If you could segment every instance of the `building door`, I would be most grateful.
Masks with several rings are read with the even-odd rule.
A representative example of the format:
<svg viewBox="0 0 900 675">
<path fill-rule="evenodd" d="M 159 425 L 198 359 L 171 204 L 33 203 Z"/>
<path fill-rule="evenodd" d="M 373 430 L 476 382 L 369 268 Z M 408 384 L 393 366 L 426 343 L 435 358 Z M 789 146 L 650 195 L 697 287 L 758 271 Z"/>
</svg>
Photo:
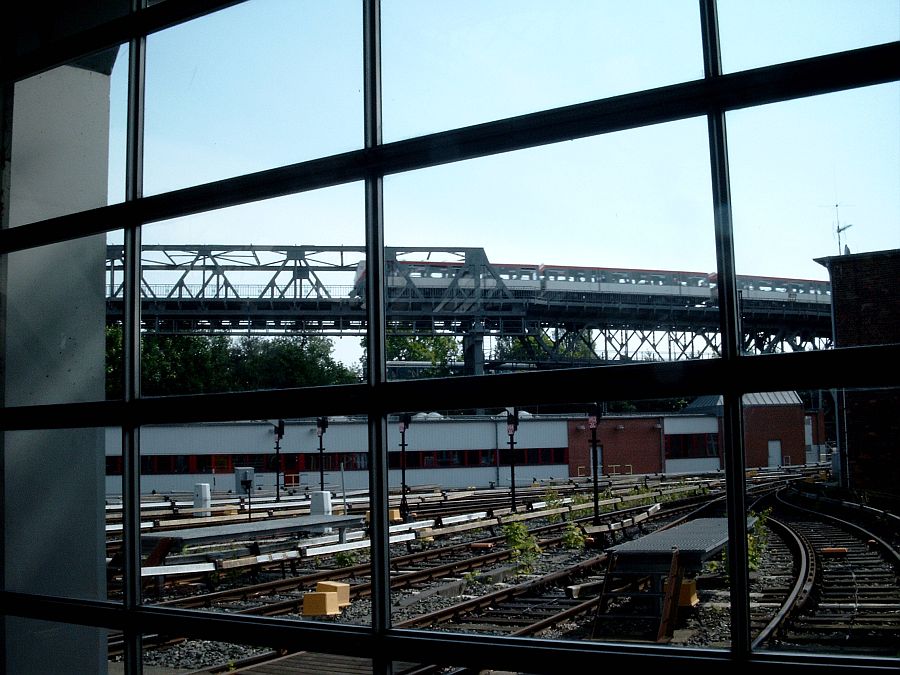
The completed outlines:
<svg viewBox="0 0 900 675">
<path fill-rule="evenodd" d="M 768 440 L 768 467 L 779 467 L 782 463 L 782 448 L 780 440 Z"/>
</svg>

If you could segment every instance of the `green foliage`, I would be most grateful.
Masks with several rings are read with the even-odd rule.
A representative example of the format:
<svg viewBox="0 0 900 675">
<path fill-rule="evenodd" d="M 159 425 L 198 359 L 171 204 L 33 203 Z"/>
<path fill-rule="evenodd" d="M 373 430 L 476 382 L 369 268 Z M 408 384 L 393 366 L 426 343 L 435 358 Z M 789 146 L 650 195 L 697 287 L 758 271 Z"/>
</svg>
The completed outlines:
<svg viewBox="0 0 900 675">
<path fill-rule="evenodd" d="M 108 399 L 122 399 L 123 371 L 123 357 L 122 330 L 120 326 L 106 326 L 106 394 Z"/>
<path fill-rule="evenodd" d="M 558 492 L 555 488 L 550 488 L 545 492 L 543 500 L 546 504 L 548 509 L 550 510 L 558 508 L 562 506 L 563 502 Z M 547 516 L 547 521 L 553 523 L 561 521 L 563 517 L 559 514 L 551 514 Z"/>
<path fill-rule="evenodd" d="M 598 356 L 593 352 L 590 331 L 571 331 L 552 339 L 547 333 L 537 336 L 498 338 L 493 355 L 496 360 L 508 362 L 585 361 L 598 361 Z"/>
<path fill-rule="evenodd" d="M 461 348 L 457 338 L 449 335 L 414 336 L 392 335 L 388 334 L 386 338 L 385 348 L 387 361 L 411 361 L 431 363 L 431 367 L 425 372 L 426 376 L 434 377 L 451 375 L 451 364 L 461 358 Z M 367 339 L 363 338 L 360 343 L 365 353 L 361 359 L 361 366 L 364 367 L 368 357 Z"/>
<path fill-rule="evenodd" d="M 759 513 L 749 512 L 750 516 L 756 517 L 755 525 L 747 532 L 748 555 L 748 567 L 751 572 L 758 570 L 762 561 L 762 557 L 767 547 L 768 541 L 768 532 L 766 523 L 771 513 L 771 507 Z M 727 549 L 722 552 L 719 560 L 710 561 L 706 563 L 706 570 L 712 573 L 727 573 L 728 567 Z"/>
<path fill-rule="evenodd" d="M 335 562 L 340 567 L 349 567 L 358 564 L 359 559 L 357 553 L 351 549 L 347 551 L 340 551 L 335 554 Z"/>
<path fill-rule="evenodd" d="M 356 375 L 332 358 L 333 344 L 325 338 L 312 336 L 294 336 L 269 339 L 244 337 L 232 348 L 233 368 L 237 389 L 257 389 L 353 383 L 357 380 Z"/>
<path fill-rule="evenodd" d="M 563 544 L 566 548 L 580 550 L 584 549 L 585 545 L 585 537 L 581 529 L 573 522 L 569 522 L 567 525 L 563 535 Z"/>
<path fill-rule="evenodd" d="M 349 383 L 358 380 L 355 374 L 332 357 L 333 344 L 325 338 L 298 336 L 272 338 L 246 337 L 236 340 L 224 335 L 160 335 L 147 333 L 141 336 L 141 378 L 142 394 L 151 396 L 191 393 L 204 393 Z M 123 353 L 121 326 L 109 326 L 106 330 L 106 386 L 108 398 L 121 398 Z"/>
<path fill-rule="evenodd" d="M 531 571 L 541 552 L 536 540 L 523 523 L 513 522 L 503 526 L 503 534 L 507 545 L 511 550 L 513 560 L 517 563 L 519 574 L 526 574 Z"/>
<path fill-rule="evenodd" d="M 766 525 L 767 520 L 771 513 L 771 507 L 758 514 L 754 514 L 751 510 L 750 515 L 756 515 L 757 519 L 753 527 L 748 534 L 748 563 L 750 571 L 756 571 L 758 570 L 768 543 L 768 531 Z"/>
<path fill-rule="evenodd" d="M 655 500 L 654 496 L 652 495 L 653 489 L 645 485 L 635 485 L 631 490 L 631 494 L 636 496 L 639 495 L 647 495 L 643 498 L 629 502 L 631 506 L 651 505 Z"/>
</svg>

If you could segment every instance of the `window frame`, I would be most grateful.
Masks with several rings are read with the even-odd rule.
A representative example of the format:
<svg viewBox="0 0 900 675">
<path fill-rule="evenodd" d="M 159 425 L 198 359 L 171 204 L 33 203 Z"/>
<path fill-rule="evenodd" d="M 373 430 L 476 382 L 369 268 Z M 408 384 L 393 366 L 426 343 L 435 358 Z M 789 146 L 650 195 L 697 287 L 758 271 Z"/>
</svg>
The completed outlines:
<svg viewBox="0 0 900 675">
<path fill-rule="evenodd" d="M 0 255 L 125 227 L 126 282 L 124 396 L 121 401 L 4 408 L 0 430 L 122 426 L 126 586 L 124 603 L 63 599 L 2 591 L 6 614 L 112 628 L 127 626 L 126 672 L 140 672 L 141 633 L 164 632 L 257 644 L 314 642 L 318 651 L 372 655 L 375 672 L 390 672 L 390 663 L 378 654 L 402 654 L 405 660 L 501 668 L 550 669 L 562 658 L 574 668 L 587 668 L 601 657 L 608 666 L 640 664 L 694 672 L 705 663 L 716 666 L 750 663 L 773 671 L 802 668 L 840 672 L 852 667 L 892 670 L 895 661 L 834 655 L 752 652 L 749 643 L 749 605 L 744 508 L 744 466 L 741 395 L 749 392 L 807 388 L 895 386 L 883 364 L 900 357 L 898 345 L 750 356 L 741 354 L 728 175 L 725 111 L 900 80 L 900 41 L 722 75 L 715 0 L 699 0 L 706 76 L 702 79 L 385 144 L 381 143 L 380 60 L 380 8 L 378 0 L 363 0 L 364 149 L 144 198 L 141 194 L 143 80 L 146 35 L 237 3 L 233 0 L 183 0 L 153 4 L 134 0 L 130 14 L 3 61 L 2 146 L 8 158 L 14 82 L 95 51 L 121 44 L 129 44 L 129 120 L 126 202 L 8 229 L 0 229 Z M 725 459 L 729 505 L 729 559 L 742 561 L 732 568 L 732 647 L 728 651 L 560 642 L 535 639 L 443 634 L 391 628 L 389 599 L 387 415 L 394 410 L 488 407 L 597 399 L 597 391 L 615 392 L 615 398 L 722 393 L 724 402 L 722 453 Z M 703 115 L 708 120 L 721 316 L 722 358 L 710 361 L 635 364 L 619 367 L 509 374 L 499 378 L 467 377 L 388 382 L 385 374 L 384 281 L 382 178 L 388 174 Z M 368 414 L 374 608 L 371 627 L 311 624 L 150 607 L 141 603 L 139 521 L 140 427 L 151 424 L 200 422 L 290 415 L 301 408 L 309 415 Z M 138 387 L 140 236 L 142 225 L 188 214 L 360 180 L 365 181 L 369 361 L 364 384 L 247 393 L 142 398 Z M 4 165 L 3 186 L 9 186 L 9 168 Z"/>
</svg>

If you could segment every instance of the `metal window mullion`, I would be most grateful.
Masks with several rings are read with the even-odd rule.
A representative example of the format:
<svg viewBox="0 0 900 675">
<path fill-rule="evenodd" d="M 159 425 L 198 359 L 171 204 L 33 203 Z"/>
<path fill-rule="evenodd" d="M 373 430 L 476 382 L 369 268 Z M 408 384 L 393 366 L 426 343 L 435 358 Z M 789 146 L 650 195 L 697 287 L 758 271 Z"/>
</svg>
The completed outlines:
<svg viewBox="0 0 900 675">
<path fill-rule="evenodd" d="M 369 450 L 371 455 L 370 470 L 371 557 L 372 571 L 372 627 L 377 639 L 391 627 L 389 553 L 387 432 L 386 411 L 381 404 L 382 394 L 386 380 L 385 342 L 383 192 L 383 176 L 375 170 L 365 178 L 365 211 L 368 357 L 367 364 Z M 371 152 L 381 144 L 381 65 L 380 42 L 380 0 L 365 0 L 363 4 L 364 129 L 366 150 Z M 373 657 L 373 673 L 388 675 L 392 672 L 391 660 L 383 649 L 376 649 Z"/>
<path fill-rule="evenodd" d="M 122 426 L 123 450 L 123 483 L 124 601 L 126 613 L 131 613 L 141 605 L 140 457 L 140 429 L 133 411 L 140 397 L 141 227 L 140 220 L 125 223 L 124 240 L 123 377 L 123 396 L 127 413 Z M 143 166 L 146 37 L 138 36 L 129 42 L 126 166 L 126 201 L 131 202 L 142 198 Z M 140 626 L 129 620 L 125 627 L 125 672 L 131 675 L 139 675 L 142 671 L 142 638 Z M 132 0 L 132 12 L 139 12 L 144 4 L 143 0 Z"/>
<path fill-rule="evenodd" d="M 1 82 L 0 87 L 0 233 L 9 228 L 10 183 L 11 165 L 12 127 L 15 85 L 10 82 Z M 7 354 L 7 334 L 9 330 L 8 316 L 8 266 L 9 254 L 3 253 L 0 257 L 0 409 L 6 408 L 6 380 L 5 373 Z M 6 462 L 6 452 L 5 443 L 7 435 L 6 431 L 0 431 L 0 504 L 6 513 L 7 495 L 5 470 Z M 7 588 L 7 552 L 4 544 L 4 551 L 0 559 L 0 588 L 5 592 Z M 0 641 L 0 664 L 7 664 L 9 647 L 5 638 Z M 9 45 L 12 41 L 0 40 L 0 49 L 4 58 L 13 49 L 2 45 Z M 0 518 L 0 537 L 6 540 L 6 518 Z M 5 635 L 6 619 L 4 615 L 0 622 Z M 3 30 L 2 35 L 7 38 L 8 31 Z"/>
<path fill-rule="evenodd" d="M 721 106 L 711 106 L 707 114 L 714 213 L 717 262 L 717 286 L 720 314 L 722 358 L 725 362 L 724 377 L 721 383 L 723 396 L 723 430 L 726 446 L 725 458 L 731 612 L 731 653 L 737 660 L 746 661 L 750 651 L 749 622 L 749 594 L 745 486 L 745 456 L 743 444 L 741 383 L 731 376 L 741 357 L 741 337 L 740 314 L 736 285 L 736 271 L 730 189 L 725 112 Z M 712 81 L 722 76 L 721 56 L 718 27 L 716 0 L 700 0 L 705 78 Z"/>
</svg>

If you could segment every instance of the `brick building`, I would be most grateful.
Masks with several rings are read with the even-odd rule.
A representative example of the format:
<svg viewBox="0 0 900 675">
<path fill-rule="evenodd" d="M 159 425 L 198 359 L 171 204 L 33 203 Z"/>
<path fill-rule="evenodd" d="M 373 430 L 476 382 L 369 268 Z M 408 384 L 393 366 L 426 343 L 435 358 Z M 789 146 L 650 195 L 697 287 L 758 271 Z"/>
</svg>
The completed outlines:
<svg viewBox="0 0 900 675">
<path fill-rule="evenodd" d="M 837 348 L 900 343 L 900 249 L 894 249 L 816 259 L 827 268 L 831 277 L 834 342 Z M 896 495 L 900 474 L 900 456 L 897 445 L 900 434 L 900 390 L 894 388 L 881 390 L 842 390 L 834 392 L 840 411 L 843 399 L 843 415 L 839 415 L 838 426 L 839 447 L 845 450 L 841 466 L 843 486 L 855 489 L 885 492 Z"/>
<path fill-rule="evenodd" d="M 679 413 L 611 416 L 599 419 L 597 429 L 597 443 L 602 449 L 603 473 L 676 473 L 714 471 L 723 468 L 722 400 L 721 396 L 705 396 L 697 399 Z M 770 392 L 744 395 L 744 425 L 746 464 L 748 468 L 784 466 L 818 461 L 824 446 L 824 431 L 821 412 L 806 410 L 800 397 L 794 392 Z M 577 419 L 568 421 L 570 476 L 589 475 L 591 471 L 591 434 L 586 422 Z"/>
</svg>

